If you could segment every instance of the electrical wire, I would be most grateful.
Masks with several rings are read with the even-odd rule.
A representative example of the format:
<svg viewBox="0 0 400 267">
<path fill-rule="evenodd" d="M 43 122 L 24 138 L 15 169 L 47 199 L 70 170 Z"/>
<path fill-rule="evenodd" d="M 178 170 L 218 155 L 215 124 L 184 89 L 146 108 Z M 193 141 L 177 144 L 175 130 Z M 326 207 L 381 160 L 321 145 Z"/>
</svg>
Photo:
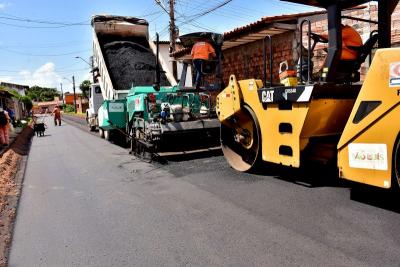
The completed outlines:
<svg viewBox="0 0 400 267">
<path fill-rule="evenodd" d="M 20 25 L 8 23 L 2 22 L 0 22 L 1 25 L 12 26 L 12 27 L 28 29 L 56 29 L 70 27 L 68 26 L 36 26 Z"/>
<path fill-rule="evenodd" d="M 59 54 L 34 54 L 22 52 L 14 50 L 8 49 L 1 47 L 0 46 L 0 50 L 1 50 L 12 53 L 21 55 L 30 56 L 47 57 L 56 57 L 69 55 L 82 53 L 85 52 L 92 50 L 90 49 L 84 50 L 71 52 Z"/>
<path fill-rule="evenodd" d="M 84 43 L 87 43 L 92 41 L 90 40 L 80 40 L 82 41 L 70 42 L 59 42 L 49 43 L 43 44 L 45 43 L 39 44 L 32 44 L 28 45 L 25 43 L 10 43 L 12 44 L 7 43 L 7 45 L 0 45 L 0 50 L 2 47 L 10 49 L 11 48 L 28 48 L 43 49 L 64 47 L 68 47 L 81 46 L 83 42 Z"/>
<path fill-rule="evenodd" d="M 223 8 L 217 10 L 216 13 L 220 14 L 221 13 L 225 13 L 231 15 L 229 16 L 247 18 L 245 19 L 260 17 L 266 14 L 265 13 L 265 12 L 259 10 L 255 10 L 251 9 L 235 4 L 233 2 L 228 5 L 223 7 Z M 189 3 L 192 4 L 194 3 L 197 4 L 197 7 L 205 7 L 205 9 L 210 8 L 214 3 L 210 3 L 210 5 L 208 6 L 204 6 L 204 2 L 199 0 L 179 0 L 183 2 L 184 2 L 188 5 Z M 197 8 L 193 8 L 194 11 Z"/>
<path fill-rule="evenodd" d="M 177 27 L 179 27 L 185 24 L 191 24 L 196 20 L 224 6 L 233 1 L 234 0 L 226 0 L 222 2 L 221 2 L 217 5 L 195 14 L 190 18 L 185 19 L 179 23 L 178 23 Z M 208 27 L 202 26 L 199 24 L 192 25 L 204 29 L 208 31 L 215 31 L 215 30 Z M 159 32 L 160 37 L 164 37 L 164 36 L 167 32 L 169 26 L 165 27 L 161 32 Z M 156 1 L 157 4 L 162 7 L 164 11 L 168 14 L 170 13 L 164 8 L 166 7 L 162 6 L 160 1 Z M 176 13 L 182 17 L 186 17 L 178 12 Z"/>
<path fill-rule="evenodd" d="M 0 19 L 11 20 L 16 21 L 33 23 L 42 24 L 54 25 L 65 26 L 87 25 L 90 25 L 89 21 L 87 20 L 80 22 L 64 22 L 50 21 L 34 19 L 18 17 L 14 16 L 13 17 L 7 16 L 0 16 Z"/>
</svg>

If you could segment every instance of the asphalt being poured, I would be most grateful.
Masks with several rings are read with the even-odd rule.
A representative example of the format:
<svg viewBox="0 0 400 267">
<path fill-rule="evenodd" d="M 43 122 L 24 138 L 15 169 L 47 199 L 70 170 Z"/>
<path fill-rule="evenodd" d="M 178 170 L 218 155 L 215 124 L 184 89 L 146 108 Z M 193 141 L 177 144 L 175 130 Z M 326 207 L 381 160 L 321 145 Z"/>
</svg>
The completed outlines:
<svg viewBox="0 0 400 267">
<path fill-rule="evenodd" d="M 155 78 L 156 57 L 148 46 L 148 44 L 142 40 L 134 41 L 136 40 L 114 40 L 104 44 L 103 48 L 105 59 L 108 63 L 108 67 L 115 89 L 120 90 L 125 90 L 129 89 L 133 86 L 150 86 L 154 84 Z M 170 85 L 160 65 L 161 75 L 160 84 L 166 86 Z"/>
</svg>

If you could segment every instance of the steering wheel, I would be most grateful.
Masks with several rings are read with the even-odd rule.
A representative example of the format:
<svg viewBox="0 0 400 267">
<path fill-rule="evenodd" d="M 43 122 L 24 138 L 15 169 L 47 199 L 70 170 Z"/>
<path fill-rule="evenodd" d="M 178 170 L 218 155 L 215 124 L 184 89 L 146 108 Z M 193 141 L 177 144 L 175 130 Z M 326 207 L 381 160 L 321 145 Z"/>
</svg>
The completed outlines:
<svg viewBox="0 0 400 267">
<path fill-rule="evenodd" d="M 320 35 L 315 33 L 311 33 L 310 36 L 315 42 L 327 43 L 329 42 L 328 39 Z"/>
</svg>

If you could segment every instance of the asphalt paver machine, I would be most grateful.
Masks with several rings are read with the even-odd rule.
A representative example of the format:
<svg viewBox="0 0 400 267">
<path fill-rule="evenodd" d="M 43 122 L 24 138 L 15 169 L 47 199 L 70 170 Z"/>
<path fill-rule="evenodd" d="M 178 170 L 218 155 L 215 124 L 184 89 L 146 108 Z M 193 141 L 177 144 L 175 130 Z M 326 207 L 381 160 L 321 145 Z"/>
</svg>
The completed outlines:
<svg viewBox="0 0 400 267">
<path fill-rule="evenodd" d="M 399 0 L 381 0 L 378 4 L 378 21 L 370 22 L 378 25 L 377 30 L 359 49 L 358 58 L 351 62 L 342 62 L 341 57 L 342 46 L 341 25 L 343 10 L 371 2 L 363 0 L 287 0 L 291 2 L 327 9 L 329 40 L 310 32 L 309 40 L 328 42 L 327 56 L 319 78 L 312 81 L 310 67 L 304 81 L 295 86 L 274 85 L 258 79 L 236 80 L 235 75 L 230 76 L 229 85 L 217 96 L 217 113 L 221 123 L 221 139 L 222 149 L 226 159 L 233 168 L 240 171 L 247 171 L 254 167 L 257 162 L 269 162 L 297 168 L 311 162 L 318 161 L 326 164 L 330 162 L 336 165 L 341 178 L 384 188 L 399 187 L 400 181 L 400 48 L 391 48 L 391 16 Z M 360 82 L 359 69 L 374 46 L 378 46 L 363 82 Z M 310 58 L 301 64 L 310 65 Z"/>
<path fill-rule="evenodd" d="M 127 97 L 127 130 L 131 137 L 131 149 L 134 154 L 150 159 L 157 155 L 167 155 L 184 152 L 206 150 L 219 147 L 219 133 L 220 123 L 216 115 L 215 100 L 217 95 L 221 90 L 221 77 L 220 72 L 222 56 L 221 50 L 223 42 L 222 34 L 207 32 L 198 32 L 184 35 L 179 37 L 183 46 L 189 48 L 199 39 L 207 39 L 215 49 L 217 58 L 206 62 L 203 71 L 206 81 L 204 86 L 196 88 L 186 84 L 187 76 L 192 74 L 187 70 L 191 63 L 191 59 L 184 60 L 180 79 L 178 84 L 174 86 L 160 86 L 160 68 L 156 69 L 156 80 L 153 86 L 132 87 Z"/>
</svg>

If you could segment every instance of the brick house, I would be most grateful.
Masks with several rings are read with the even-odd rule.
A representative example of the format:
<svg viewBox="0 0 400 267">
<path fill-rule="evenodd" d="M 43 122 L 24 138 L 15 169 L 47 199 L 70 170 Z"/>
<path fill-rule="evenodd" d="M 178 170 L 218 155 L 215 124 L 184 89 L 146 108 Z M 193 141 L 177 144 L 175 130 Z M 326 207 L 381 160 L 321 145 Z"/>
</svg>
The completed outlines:
<svg viewBox="0 0 400 267">
<path fill-rule="evenodd" d="M 88 99 L 84 98 L 81 93 L 76 93 L 76 108 L 78 113 L 85 113 L 89 106 L 89 104 Z M 72 93 L 68 93 L 68 92 L 64 94 L 64 103 L 67 105 L 74 105 L 74 94 Z"/>
<path fill-rule="evenodd" d="M 48 113 L 54 112 L 53 111 L 56 105 L 57 106 L 62 105 L 62 102 L 58 96 L 55 96 L 53 101 L 47 101 L 37 102 L 33 102 L 33 106 L 32 110 L 34 114 L 38 114 Z"/>
<path fill-rule="evenodd" d="M 377 30 L 377 24 L 359 21 L 347 18 L 342 19 L 342 24 L 352 26 L 361 36 L 364 43 L 369 39 L 371 32 Z M 369 4 L 358 8 L 347 11 L 344 15 L 348 17 L 354 17 L 369 20 L 377 21 L 378 17 L 378 10 L 376 4 Z M 392 47 L 400 46 L 400 5 L 398 5 L 392 15 L 392 30 L 391 34 L 392 40 Z M 327 25 L 326 14 L 321 15 L 308 17 L 310 18 L 312 31 L 318 34 L 327 33 L 328 27 Z M 326 52 L 322 49 L 328 45 L 318 45 L 315 50 L 314 57 L 314 72 L 322 67 L 322 65 L 326 56 Z M 361 68 L 362 79 L 366 72 L 369 65 L 369 60 L 368 58 Z M 303 43 L 307 44 L 306 39 Z"/>
<path fill-rule="evenodd" d="M 0 104 L 1 106 L 11 108 L 14 112 L 15 119 L 18 120 L 22 119 L 26 114 L 25 113 L 26 109 L 23 103 L 21 103 L 18 99 L 14 97 L 10 94 L 8 94 L 8 97 L 5 97 L 6 93 L 5 95 L 4 90 L 0 95 Z M 0 86 L 6 88 L 8 89 L 6 90 L 14 90 L 20 94 L 21 96 L 25 96 L 25 91 L 29 89 L 29 86 L 5 82 L 0 82 Z"/>
<path fill-rule="evenodd" d="M 235 74 L 238 79 L 246 79 L 250 78 L 263 79 L 263 40 L 266 35 L 272 36 L 273 56 L 273 81 L 278 82 L 279 63 L 286 59 L 293 68 L 298 59 L 300 44 L 300 33 L 299 28 L 301 21 L 306 18 L 311 21 L 311 31 L 319 34 L 327 32 L 327 15 L 325 11 L 314 11 L 316 12 L 299 13 L 295 14 L 265 17 L 253 23 L 232 30 L 224 33 L 224 44 L 222 48 L 224 54 L 223 69 L 223 79 L 226 85 L 230 75 Z M 354 17 L 373 20 L 377 20 L 377 6 L 373 4 L 357 7 L 344 11 L 342 15 L 350 17 Z M 350 19 L 342 19 L 343 23 L 350 25 L 356 29 L 362 37 L 364 42 L 369 38 L 370 32 L 376 29 L 376 24 L 362 22 Z M 395 10 L 392 16 L 392 45 L 396 46 L 400 45 L 400 5 L 398 5 Z M 318 45 L 315 50 L 313 59 L 314 63 L 314 73 L 319 71 L 327 54 L 323 51 L 324 45 Z M 190 48 L 184 48 L 172 54 L 175 58 L 182 59 L 190 56 Z M 303 36 L 303 45 L 307 48 L 307 38 Z M 364 72 L 368 64 L 364 64 L 361 71 Z M 267 67 L 267 77 L 269 77 L 269 67 Z M 268 47 L 267 50 L 267 61 L 269 58 Z"/>
</svg>

